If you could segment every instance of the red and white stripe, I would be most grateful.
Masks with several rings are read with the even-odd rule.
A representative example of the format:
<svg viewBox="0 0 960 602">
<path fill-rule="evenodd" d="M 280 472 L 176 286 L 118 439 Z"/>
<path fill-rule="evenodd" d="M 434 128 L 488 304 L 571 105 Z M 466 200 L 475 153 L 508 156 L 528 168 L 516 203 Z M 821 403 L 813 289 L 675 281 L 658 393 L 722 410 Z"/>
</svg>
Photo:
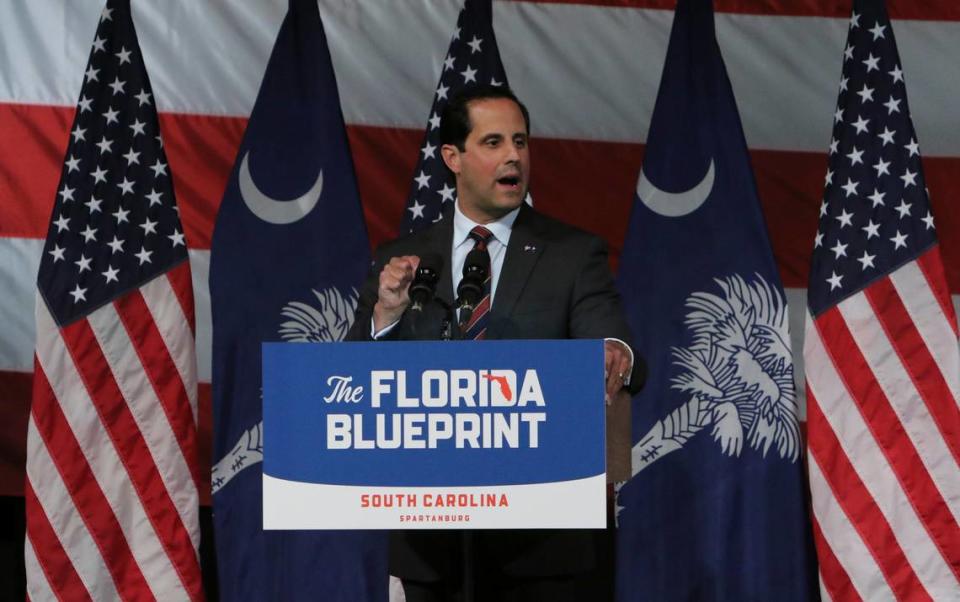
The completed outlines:
<svg viewBox="0 0 960 602">
<path fill-rule="evenodd" d="M 807 384 L 809 469 L 821 581 L 827 595 L 833 600 L 939 600 L 960 599 L 960 371 L 956 319 L 946 291 L 939 251 L 936 247 L 815 318 L 808 316 L 804 352 Z"/>
<path fill-rule="evenodd" d="M 532 189 L 541 210 L 604 236 L 615 259 L 624 237 L 666 49 L 675 0 L 494 1 L 494 23 L 505 68 L 515 89 L 533 113 Z M 23 450 L 35 339 L 32 312 L 37 269 L 83 72 L 103 0 L 0 0 L 0 133 L 0 284 L 0 393 L 10 425 L 0 422 L 0 450 Z M 794 350 L 802 350 L 803 295 L 818 212 L 838 76 L 849 15 L 849 2 L 715 0 L 717 33 L 737 99 L 774 250 L 793 310 Z M 196 298 L 201 454 L 207 462 L 211 427 L 209 399 L 210 333 L 207 270 L 214 218 L 287 3 L 282 0 L 243 3 L 133 0 L 133 15 L 160 113 L 161 126 L 191 257 Z M 461 0 L 320 0 L 371 241 L 376 245 L 396 235 L 440 69 Z M 905 73 L 909 73 L 910 100 L 952 293 L 960 292 L 960 214 L 949 205 L 960 193 L 960 122 L 955 118 L 960 78 L 950 77 L 960 52 L 960 5 L 952 0 L 888 0 Z M 0 454 L 0 486 L 3 494 L 22 495 L 22 454 Z M 202 496 L 209 490 L 208 469 L 202 469 Z"/>
<path fill-rule="evenodd" d="M 189 265 L 184 263 L 86 317 L 59 329 L 39 294 L 36 305 L 37 336 L 32 407 L 27 436 L 27 532 L 26 555 L 29 599 L 36 600 L 129 599 L 198 600 L 203 598 L 198 552 L 199 540 L 195 354 L 191 322 L 192 310 Z"/>
</svg>

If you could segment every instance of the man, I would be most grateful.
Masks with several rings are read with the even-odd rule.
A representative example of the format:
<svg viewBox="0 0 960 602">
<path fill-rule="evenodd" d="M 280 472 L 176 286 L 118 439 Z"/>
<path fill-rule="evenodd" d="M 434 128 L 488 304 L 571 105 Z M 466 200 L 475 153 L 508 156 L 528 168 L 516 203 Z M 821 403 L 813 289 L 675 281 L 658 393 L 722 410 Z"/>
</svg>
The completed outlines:
<svg viewBox="0 0 960 602">
<path fill-rule="evenodd" d="M 644 381 L 644 362 L 628 347 L 629 333 L 608 267 L 605 243 L 601 239 L 542 215 L 524 203 L 530 174 L 529 116 L 524 105 L 506 88 L 477 86 L 451 99 L 443 112 L 440 125 L 441 157 L 455 176 L 457 189 L 456 207 L 432 227 L 384 245 L 377 253 L 375 264 L 361 294 L 355 323 L 348 337 L 353 340 L 388 339 L 437 339 L 445 329 L 455 338 L 516 339 L 605 338 L 606 393 L 610 399 L 625 386 L 634 393 Z M 597 534 L 587 531 L 530 531 L 476 532 L 477 600 L 576 600 L 596 565 Z M 442 531 L 399 533 L 391 542 L 391 573 L 403 578 L 408 601 L 462 599 L 460 535 Z M 476 247 L 489 254 L 489 305 L 479 303 L 469 316 L 451 310 L 467 254 Z M 410 311 L 409 289 L 422 256 L 435 253 L 445 258 L 434 302 L 420 311 Z"/>
</svg>

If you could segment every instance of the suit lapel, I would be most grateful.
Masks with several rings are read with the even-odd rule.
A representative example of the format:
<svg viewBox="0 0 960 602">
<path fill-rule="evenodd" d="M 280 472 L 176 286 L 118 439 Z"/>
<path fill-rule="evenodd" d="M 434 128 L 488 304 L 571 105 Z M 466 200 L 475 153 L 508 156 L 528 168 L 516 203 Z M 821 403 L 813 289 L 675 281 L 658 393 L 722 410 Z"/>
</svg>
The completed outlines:
<svg viewBox="0 0 960 602">
<path fill-rule="evenodd" d="M 492 330 L 487 338 L 496 338 L 500 335 L 495 325 L 502 322 L 497 318 L 510 316 L 546 244 L 535 227 L 536 214 L 524 204 L 519 213 L 512 229 L 501 274 L 498 281 L 496 294 L 491 311 L 491 320 Z"/>
<path fill-rule="evenodd" d="M 436 296 L 447 304 L 452 305 L 453 301 L 453 285 L 451 259 L 453 232 L 452 210 L 446 214 L 437 227 L 430 230 L 431 237 L 426 241 L 426 247 L 429 251 L 437 253 L 444 259 L 440 280 L 437 287 Z"/>
</svg>

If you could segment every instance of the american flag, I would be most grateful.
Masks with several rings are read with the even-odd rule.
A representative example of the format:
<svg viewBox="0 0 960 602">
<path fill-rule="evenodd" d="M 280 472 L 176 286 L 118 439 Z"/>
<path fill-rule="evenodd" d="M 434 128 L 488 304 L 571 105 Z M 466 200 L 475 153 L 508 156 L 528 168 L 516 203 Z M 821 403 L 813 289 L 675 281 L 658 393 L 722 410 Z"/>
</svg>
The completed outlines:
<svg viewBox="0 0 960 602">
<path fill-rule="evenodd" d="M 440 116 L 450 97 L 471 85 L 508 85 L 493 30 L 491 0 L 466 0 L 458 16 L 457 25 L 441 68 L 441 77 L 436 89 L 425 133 L 402 221 L 401 232 L 412 232 L 422 229 L 439 220 L 446 205 L 456 199 L 455 180 L 444 164 L 440 152 L 439 134 Z"/>
<path fill-rule="evenodd" d="M 28 426 L 26 483 L 27 533 L 25 552 L 29 599 L 203 599 L 199 562 L 196 375 L 193 300 L 187 250 L 160 135 L 153 96 L 131 18 L 129 0 L 110 0 L 102 13 L 83 80 L 40 267 L 36 306 L 37 333 L 32 407 Z"/>
<path fill-rule="evenodd" d="M 857 0 L 850 22 L 823 197 L 810 275 L 808 312 L 804 352 L 807 379 L 809 471 L 822 592 L 831 599 L 960 599 L 960 365 L 956 320 L 949 296 L 922 169 L 918 145 L 908 107 L 905 80 L 890 21 L 882 2 Z"/>
</svg>

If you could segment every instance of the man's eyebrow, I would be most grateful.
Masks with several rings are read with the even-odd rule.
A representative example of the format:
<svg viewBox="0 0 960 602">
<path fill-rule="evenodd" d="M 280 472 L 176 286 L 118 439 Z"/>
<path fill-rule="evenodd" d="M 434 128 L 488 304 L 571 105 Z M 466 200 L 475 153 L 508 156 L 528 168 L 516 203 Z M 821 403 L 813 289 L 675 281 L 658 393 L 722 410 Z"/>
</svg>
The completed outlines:
<svg viewBox="0 0 960 602">
<path fill-rule="evenodd" d="M 493 139 L 502 139 L 503 135 L 499 133 L 495 132 L 492 132 L 485 135 L 481 138 L 481 141 L 485 141 Z"/>
</svg>

